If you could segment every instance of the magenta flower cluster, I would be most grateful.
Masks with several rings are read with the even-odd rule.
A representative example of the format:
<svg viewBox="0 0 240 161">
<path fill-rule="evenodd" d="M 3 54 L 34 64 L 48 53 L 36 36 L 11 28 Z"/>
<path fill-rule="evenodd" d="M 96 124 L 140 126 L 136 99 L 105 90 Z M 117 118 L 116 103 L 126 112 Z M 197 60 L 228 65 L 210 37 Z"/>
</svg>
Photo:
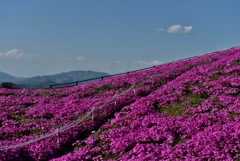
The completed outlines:
<svg viewBox="0 0 240 161">
<path fill-rule="evenodd" d="M 240 49 L 230 49 L 223 52 L 217 52 L 189 59 L 158 66 L 153 69 L 124 75 L 69 88 L 42 90 L 16 90 L 0 89 L 0 147 L 6 147 L 23 143 L 45 135 L 57 129 L 68 125 L 96 107 L 103 104 L 115 96 L 115 100 L 95 110 L 92 116 L 68 130 L 34 143 L 17 148 L 0 151 L 0 160 L 37 160 L 52 160 L 56 161 L 73 160 L 141 160 L 235 160 L 240 157 L 240 61 Z M 121 93 L 132 87 L 129 92 Z"/>
</svg>

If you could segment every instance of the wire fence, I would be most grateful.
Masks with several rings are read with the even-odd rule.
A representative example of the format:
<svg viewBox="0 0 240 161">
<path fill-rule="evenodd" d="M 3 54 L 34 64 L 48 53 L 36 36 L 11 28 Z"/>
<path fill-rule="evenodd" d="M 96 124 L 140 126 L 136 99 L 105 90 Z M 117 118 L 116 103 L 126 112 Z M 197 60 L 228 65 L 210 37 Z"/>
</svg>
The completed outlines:
<svg viewBox="0 0 240 161">
<path fill-rule="evenodd" d="M 158 77 L 163 76 L 174 71 L 175 70 L 179 70 L 179 68 L 173 68 L 169 70 L 160 74 L 156 75 L 146 79 L 142 82 L 131 86 L 127 89 L 119 94 L 115 94 L 114 96 L 104 103 L 103 104 L 92 108 L 88 113 L 69 124 L 65 126 L 58 128 L 51 132 L 44 135 L 28 141 L 21 143 L 13 145 L 7 146 L 2 146 L 0 147 L 0 151 L 8 150 L 22 147 L 39 141 L 42 140 L 49 138 L 55 135 L 58 137 L 60 132 L 61 133 L 62 133 L 66 131 L 75 127 L 82 122 L 91 115 L 92 115 L 92 121 L 94 121 L 94 114 L 93 116 L 94 111 L 101 108 L 105 106 L 111 102 L 116 100 L 117 97 L 124 95 L 137 87 L 141 86 L 142 85 L 148 81 Z M 180 61 L 192 59 L 200 56 L 195 56 L 190 58 L 182 59 L 177 61 L 171 62 L 169 63 L 172 63 Z M 189 67 L 194 66 L 194 64 L 190 64 L 190 65 L 184 67 L 180 70 L 188 69 Z M 230 49 L 226 49 L 226 50 L 215 51 L 218 52 L 222 52 L 222 55 Z M 209 59 L 208 62 L 212 62 L 212 59 Z M 237 48 L 239 47 L 235 47 L 233 48 L 229 48 L 232 49 Z M 203 55 L 207 55 L 210 53 L 207 53 Z M 201 56 L 203 56 L 202 54 Z M 220 55 L 219 56 L 220 58 Z M 134 92 L 135 94 L 135 91 Z M 59 140 L 58 141 L 59 143 Z"/>
<path fill-rule="evenodd" d="M 50 85 L 50 88 L 55 88 L 53 87 L 58 88 L 69 87 L 69 85 L 72 86 L 79 85 L 83 83 L 97 80 L 103 80 L 104 78 L 108 78 L 110 77 L 122 75 L 131 73 L 139 71 L 147 70 L 156 67 L 154 66 L 150 67 L 149 67 L 136 70 L 132 71 L 128 71 L 128 72 L 121 73 L 110 75 L 103 76 L 89 79 L 82 80 L 71 82 L 56 84 L 54 84 Z"/>
<path fill-rule="evenodd" d="M 150 67 L 149 67 L 136 70 L 126 72 L 122 73 L 115 74 L 111 75 L 104 76 L 88 79 L 76 81 L 70 82 L 65 83 L 55 84 L 50 85 L 50 88 L 61 88 L 74 86 L 78 85 L 92 81 L 99 80 L 104 80 L 102 79 L 107 78 L 121 75 L 128 74 L 135 72 L 146 70 L 156 67 L 154 66 Z M 171 63 L 183 60 L 186 60 L 198 57 L 199 56 L 195 56 L 187 58 L 174 61 L 170 62 Z M 218 52 L 223 51 L 231 49 L 240 48 L 240 46 L 235 46 L 237 47 L 232 47 L 227 49 L 223 49 L 218 51 L 215 52 Z M 161 65 L 165 65 L 170 63 L 166 63 L 165 64 L 161 64 Z"/>
</svg>

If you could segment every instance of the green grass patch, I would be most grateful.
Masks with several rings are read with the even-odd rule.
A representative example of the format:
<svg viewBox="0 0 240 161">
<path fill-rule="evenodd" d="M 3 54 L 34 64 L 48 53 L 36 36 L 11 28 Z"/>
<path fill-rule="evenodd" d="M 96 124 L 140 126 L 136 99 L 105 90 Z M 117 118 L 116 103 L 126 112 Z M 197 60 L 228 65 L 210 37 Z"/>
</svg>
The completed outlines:
<svg viewBox="0 0 240 161">
<path fill-rule="evenodd" d="M 74 121 L 74 120 L 78 119 L 78 118 L 83 116 L 83 114 L 75 114 L 71 116 L 70 120 Z"/>
<path fill-rule="evenodd" d="M 184 107 L 182 104 L 176 103 L 171 105 L 167 108 L 161 108 L 160 107 L 159 112 L 163 113 L 167 115 L 176 116 L 182 115 L 182 114 L 187 108 L 188 107 Z"/>
<path fill-rule="evenodd" d="M 231 65 L 233 66 L 240 65 L 240 59 L 237 60 L 232 62 Z"/>
<path fill-rule="evenodd" d="M 229 113 L 231 118 L 236 118 L 234 117 L 239 116 L 239 113 L 238 113 L 231 111 Z"/>
<path fill-rule="evenodd" d="M 22 124 L 28 123 L 26 122 L 30 120 L 28 117 L 24 116 L 24 114 L 18 114 L 20 115 L 16 114 L 13 114 L 8 117 L 8 118 L 16 121 Z"/>
<path fill-rule="evenodd" d="M 212 81 L 216 81 L 220 79 L 222 77 L 226 75 L 224 74 L 218 74 L 213 76 L 209 79 Z"/>
<path fill-rule="evenodd" d="M 96 93 L 101 92 L 102 92 L 110 90 L 117 90 L 118 88 L 118 87 L 105 84 L 106 85 L 100 86 L 102 87 L 95 88 L 95 92 L 98 92 Z"/>
<path fill-rule="evenodd" d="M 194 156 L 197 157 L 199 156 L 197 152 L 194 152 Z"/>
<path fill-rule="evenodd" d="M 217 67 L 210 70 L 212 71 L 221 71 L 225 68 L 218 66 L 220 67 Z"/>
<path fill-rule="evenodd" d="M 20 137 L 25 136 L 30 136 L 42 134 L 43 130 L 41 129 L 30 129 L 25 131 L 21 133 L 20 132 Z"/>
<path fill-rule="evenodd" d="M 205 100 L 209 98 L 209 96 L 206 92 L 205 94 L 204 92 L 199 94 L 195 94 L 190 90 L 190 86 L 188 84 L 184 91 L 184 96 L 185 96 L 190 99 L 190 106 L 195 105 L 201 105 Z"/>
<path fill-rule="evenodd" d="M 206 94 L 199 94 L 201 95 L 196 94 L 192 94 L 187 96 L 190 100 L 190 106 L 199 105 L 201 105 L 209 96 Z"/>
<path fill-rule="evenodd" d="M 176 132 L 172 133 L 174 134 L 174 141 L 170 144 L 173 146 L 177 145 L 178 144 L 184 143 L 189 140 L 189 138 L 181 139 L 181 133 Z"/>
<path fill-rule="evenodd" d="M 233 159 L 237 154 L 240 154 L 240 147 L 237 147 L 236 149 L 237 151 L 236 152 L 232 152 L 231 155 Z M 235 161 L 240 161 L 240 157 L 239 157 L 235 159 L 237 160 Z"/>
<path fill-rule="evenodd" d="M 53 118 L 54 116 L 54 115 L 50 113 L 47 113 L 42 117 L 48 120 Z"/>
<path fill-rule="evenodd" d="M 185 95 L 189 100 L 189 104 L 185 104 L 184 102 L 178 102 L 170 104 L 168 108 L 159 108 L 158 105 L 154 105 L 155 109 L 158 111 L 167 115 L 175 116 L 179 116 L 183 114 L 187 109 L 191 108 L 195 108 L 202 104 L 205 100 L 209 98 L 209 95 L 204 93 L 200 94 L 201 95 L 196 94 L 192 94 L 192 92 L 191 91 L 187 91 Z"/>
<path fill-rule="evenodd" d="M 103 159 L 105 160 L 112 159 L 116 160 L 121 156 L 118 154 L 106 154 L 108 155 L 103 155 Z"/>
<path fill-rule="evenodd" d="M 185 139 L 178 138 L 176 139 L 175 139 L 171 145 L 174 146 L 178 144 L 180 144 L 184 143 L 189 140 L 191 140 L 187 138 Z"/>
<path fill-rule="evenodd" d="M 127 89 L 129 88 L 133 85 L 129 83 L 124 83 L 123 86 L 118 86 L 120 87 L 116 86 L 108 85 L 107 84 L 100 86 L 102 87 L 95 88 L 95 92 L 98 92 L 96 93 L 101 92 L 102 92 L 110 90 L 115 90 L 124 89 L 122 90 Z"/>
<path fill-rule="evenodd" d="M 192 94 L 192 91 L 190 89 L 191 86 L 189 85 L 190 84 L 186 85 L 185 89 L 183 91 L 183 95 L 187 96 Z"/>
</svg>

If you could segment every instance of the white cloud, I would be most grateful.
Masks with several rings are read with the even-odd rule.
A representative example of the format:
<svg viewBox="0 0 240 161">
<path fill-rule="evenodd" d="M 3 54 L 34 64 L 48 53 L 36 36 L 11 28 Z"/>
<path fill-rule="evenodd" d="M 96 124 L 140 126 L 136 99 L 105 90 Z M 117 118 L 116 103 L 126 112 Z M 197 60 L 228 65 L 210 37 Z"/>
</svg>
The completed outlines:
<svg viewBox="0 0 240 161">
<path fill-rule="evenodd" d="M 193 30 L 193 26 L 184 26 L 184 31 L 185 33 L 189 33 Z"/>
<path fill-rule="evenodd" d="M 160 28 L 156 28 L 156 31 L 159 32 L 163 32 L 164 30 L 165 29 L 158 27 Z"/>
<path fill-rule="evenodd" d="M 166 30 L 170 33 L 176 33 L 181 31 L 182 30 L 182 26 L 180 25 L 175 25 L 168 27 L 168 30 Z"/>
<path fill-rule="evenodd" d="M 136 70 L 148 67 L 156 66 L 163 63 L 164 62 L 158 61 L 160 60 L 146 61 L 131 61 L 133 62 L 114 60 L 112 61 L 96 60 L 87 59 L 86 61 L 77 61 L 74 63 L 72 63 L 72 65 L 75 64 L 75 68 L 77 68 L 83 70 L 88 70 L 101 71 L 106 72 L 110 74 L 116 73 L 120 73 L 130 71 Z"/>
<path fill-rule="evenodd" d="M 20 58 L 25 54 L 21 52 L 17 49 L 12 49 L 6 52 L 0 52 L 0 57 L 9 57 Z"/>
<path fill-rule="evenodd" d="M 80 56 L 75 59 L 79 60 L 81 60 L 79 61 L 86 59 L 82 56 Z"/>
<path fill-rule="evenodd" d="M 10 50 L 9 50 L 5 52 L 0 52 L 0 58 L 6 58 L 19 60 L 23 60 L 24 58 L 31 57 L 35 57 L 34 55 L 30 55 L 21 51 L 17 49 L 12 49 Z"/>
<path fill-rule="evenodd" d="M 163 32 L 165 31 L 169 33 L 175 33 L 188 34 L 192 33 L 193 29 L 193 26 L 183 26 L 179 24 L 170 26 L 165 30 L 165 29 L 160 27 L 156 28 L 156 31 L 159 32 Z"/>
<path fill-rule="evenodd" d="M 138 61 L 133 63 L 136 64 L 149 66 L 155 66 L 163 63 L 157 60 L 153 60 L 155 61 L 148 61 L 150 62 L 146 61 Z"/>
<path fill-rule="evenodd" d="M 192 32 L 193 28 L 193 26 L 184 26 L 177 24 L 179 25 L 173 25 L 168 27 L 167 32 L 170 33 L 179 33 L 188 34 Z"/>
</svg>

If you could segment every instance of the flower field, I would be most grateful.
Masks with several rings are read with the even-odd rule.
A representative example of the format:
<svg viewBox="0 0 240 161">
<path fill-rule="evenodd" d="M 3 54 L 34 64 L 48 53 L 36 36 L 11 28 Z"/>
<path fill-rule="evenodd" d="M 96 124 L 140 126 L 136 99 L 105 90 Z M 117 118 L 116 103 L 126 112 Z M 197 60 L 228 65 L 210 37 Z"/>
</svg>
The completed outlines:
<svg viewBox="0 0 240 161">
<path fill-rule="evenodd" d="M 97 161 L 104 160 L 139 161 L 164 160 L 240 160 L 240 48 L 227 49 L 229 50 L 215 52 L 197 57 L 161 65 L 149 70 L 131 73 L 68 88 L 32 90 L 18 90 L 0 89 L 0 160 L 6 161 L 45 160 L 59 161 L 92 160 Z"/>
</svg>

